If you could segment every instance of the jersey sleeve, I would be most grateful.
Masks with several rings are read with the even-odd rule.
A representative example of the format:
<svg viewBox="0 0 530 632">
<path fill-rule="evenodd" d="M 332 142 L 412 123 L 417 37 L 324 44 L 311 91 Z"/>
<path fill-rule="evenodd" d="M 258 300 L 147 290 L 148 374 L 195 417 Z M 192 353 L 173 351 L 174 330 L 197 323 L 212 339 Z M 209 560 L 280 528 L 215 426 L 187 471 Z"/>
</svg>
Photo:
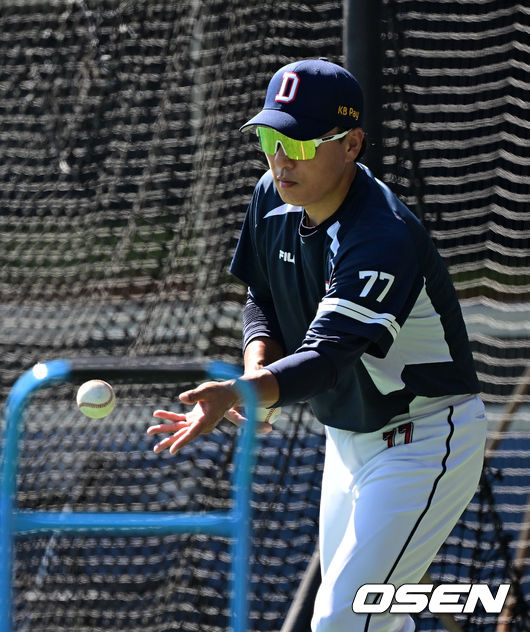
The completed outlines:
<svg viewBox="0 0 530 632">
<path fill-rule="evenodd" d="M 333 353 L 333 342 L 350 337 L 360 338 L 369 341 L 368 353 L 383 358 L 392 345 L 415 302 L 423 285 L 418 248 L 404 223 L 396 219 L 389 228 L 381 227 L 381 232 L 373 231 L 364 238 L 357 235 L 351 243 L 339 244 L 331 263 L 332 269 L 328 290 L 320 302 L 303 344 L 301 348 L 320 348 L 324 351 Z"/>
<path fill-rule="evenodd" d="M 256 337 L 268 337 L 272 338 L 284 346 L 280 325 L 275 311 L 266 264 L 266 257 L 264 251 L 263 239 L 257 239 L 257 232 L 264 229 L 261 225 L 261 217 L 267 196 L 271 193 L 270 180 L 266 174 L 260 181 L 256 187 L 248 207 L 234 255 L 230 268 L 231 273 L 245 283 L 248 287 L 247 301 L 243 311 L 243 349 Z"/>
<path fill-rule="evenodd" d="M 351 363 L 355 363 L 366 349 L 367 343 L 360 339 L 346 341 L 342 341 L 340 345 L 335 347 L 333 353 L 325 353 L 320 349 L 299 350 L 265 367 L 276 377 L 279 389 L 279 399 L 275 405 L 282 406 L 302 401 L 307 401 L 311 398 L 336 386 L 341 366 Z"/>
<path fill-rule="evenodd" d="M 261 252 L 262 245 L 256 237 L 256 232 L 259 228 L 259 210 L 264 198 L 262 180 L 256 187 L 247 210 L 233 258 L 230 267 L 230 272 L 252 289 L 254 296 L 266 300 L 270 299 L 271 295 L 266 267 L 266 259 Z"/>
<path fill-rule="evenodd" d="M 254 294 L 251 287 L 249 288 L 246 303 L 243 312 L 243 342 L 242 346 L 244 350 L 251 341 L 258 337 L 265 337 L 274 339 L 284 347 L 284 342 L 277 316 L 275 311 L 273 302 L 262 298 L 258 299 Z"/>
</svg>

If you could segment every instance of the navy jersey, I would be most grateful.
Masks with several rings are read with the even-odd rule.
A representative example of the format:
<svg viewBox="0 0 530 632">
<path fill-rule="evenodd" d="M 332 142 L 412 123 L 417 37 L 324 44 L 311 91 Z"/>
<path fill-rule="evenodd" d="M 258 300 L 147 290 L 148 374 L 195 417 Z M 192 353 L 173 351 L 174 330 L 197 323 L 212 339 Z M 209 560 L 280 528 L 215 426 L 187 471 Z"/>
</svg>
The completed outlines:
<svg viewBox="0 0 530 632">
<path fill-rule="evenodd" d="M 278 333 L 287 355 L 313 349 L 336 360 L 337 378 L 334 386 L 310 398 L 310 404 L 320 421 L 330 426 L 364 432 L 377 430 L 398 415 L 407 413 L 415 397 L 437 397 L 478 392 L 479 388 L 462 314 L 450 276 L 434 245 L 421 223 L 395 196 L 362 165 L 358 165 L 356 176 L 345 201 L 329 219 L 313 229 L 303 229 L 303 208 L 282 203 L 269 171 L 260 179 L 250 203 L 230 271 L 249 286 L 252 295 L 272 305 Z M 345 361 L 340 349 L 357 346 L 364 342 L 363 354 L 353 361 Z"/>
</svg>

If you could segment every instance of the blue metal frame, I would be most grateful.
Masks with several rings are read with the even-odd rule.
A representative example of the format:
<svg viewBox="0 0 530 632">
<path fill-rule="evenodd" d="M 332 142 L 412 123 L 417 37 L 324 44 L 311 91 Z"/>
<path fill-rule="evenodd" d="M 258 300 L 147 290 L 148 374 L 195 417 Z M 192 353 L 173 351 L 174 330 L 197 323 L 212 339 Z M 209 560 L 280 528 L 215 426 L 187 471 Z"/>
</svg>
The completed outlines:
<svg viewBox="0 0 530 632">
<path fill-rule="evenodd" d="M 226 536 L 231 538 L 232 568 L 231 627 L 233 632 L 248 632 L 248 608 L 249 556 L 251 529 L 251 508 L 250 501 L 252 474 L 255 458 L 256 397 L 253 388 L 248 383 L 236 382 L 248 413 L 248 420 L 238 438 L 232 482 L 233 496 L 233 508 L 224 512 L 193 513 L 147 512 L 112 513 L 19 511 L 16 507 L 16 481 L 19 439 L 22 428 L 24 411 L 32 393 L 39 389 L 72 380 L 72 364 L 66 360 L 54 360 L 49 362 L 38 364 L 19 378 L 10 392 L 5 409 L 5 426 L 1 465 L 0 500 L 0 632 L 12 632 L 12 594 L 13 544 L 15 536 L 47 532 L 80 533 L 97 532 L 144 535 L 151 534 L 192 533 Z M 213 379 L 232 379 L 240 375 L 240 369 L 217 361 L 206 368 Z"/>
</svg>

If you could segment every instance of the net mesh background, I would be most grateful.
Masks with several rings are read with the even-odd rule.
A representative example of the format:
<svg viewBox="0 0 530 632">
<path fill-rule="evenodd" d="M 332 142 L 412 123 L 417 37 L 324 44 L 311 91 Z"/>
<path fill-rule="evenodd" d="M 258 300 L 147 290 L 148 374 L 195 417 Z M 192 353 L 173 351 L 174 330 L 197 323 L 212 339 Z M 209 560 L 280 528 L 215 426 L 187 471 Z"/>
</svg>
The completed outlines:
<svg viewBox="0 0 530 632">
<path fill-rule="evenodd" d="M 251 134 L 239 134 L 238 127 L 261 108 L 268 80 L 278 67 L 297 58 L 325 56 L 342 64 L 342 2 L 155 0 L 18 0 L 0 8 L 0 242 L 1 392 L 4 399 L 16 378 L 37 361 L 84 356 L 141 356 L 204 357 L 240 363 L 240 313 L 246 291 L 227 271 L 252 188 L 266 165 Z M 513 631 L 528 630 L 529 571 L 523 534 L 530 476 L 529 396 L 523 392 L 510 432 L 495 431 L 516 387 L 523 391 L 529 356 L 528 157 L 528 65 L 530 13 L 529 2 L 388 0 L 382 4 L 384 180 L 422 218 L 448 264 L 462 302 L 497 449 L 487 465 L 479 491 L 431 568 L 435 581 L 513 582 Z M 119 405 L 108 421 L 89 423 L 74 409 L 75 390 L 72 384 L 38 393 L 28 411 L 20 463 L 18 503 L 21 507 L 60 510 L 204 510 L 228 506 L 234 433 L 229 423 L 174 458 L 153 455 L 145 430 L 156 407 L 175 407 L 182 386 L 116 384 Z M 19 631 L 106 630 L 226 630 L 228 620 L 229 552 L 226 540 L 192 535 L 157 538 L 45 536 L 18 539 L 15 564 L 15 630 Z M 285 411 L 274 432 L 261 439 L 253 489 L 254 535 L 249 595 L 253 630 L 279 630 L 315 546 L 323 452 L 322 428 L 302 405 Z M 480 613 L 459 619 L 467 631 L 495 631 L 496 618 Z M 436 617 L 418 616 L 419 630 L 443 630 Z"/>
</svg>

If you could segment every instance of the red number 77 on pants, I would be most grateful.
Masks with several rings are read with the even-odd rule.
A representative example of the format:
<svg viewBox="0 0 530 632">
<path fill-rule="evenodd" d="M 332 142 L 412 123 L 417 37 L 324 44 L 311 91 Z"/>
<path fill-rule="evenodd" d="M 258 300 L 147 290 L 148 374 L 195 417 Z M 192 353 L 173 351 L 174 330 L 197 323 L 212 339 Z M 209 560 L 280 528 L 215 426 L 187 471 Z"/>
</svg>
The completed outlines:
<svg viewBox="0 0 530 632">
<path fill-rule="evenodd" d="M 413 422 L 407 422 L 391 430 L 383 433 L 383 438 L 387 443 L 387 447 L 392 447 L 398 444 L 407 444 L 412 441 L 413 433 Z M 403 435 L 404 437 L 403 441 L 400 441 L 400 435 Z"/>
</svg>

